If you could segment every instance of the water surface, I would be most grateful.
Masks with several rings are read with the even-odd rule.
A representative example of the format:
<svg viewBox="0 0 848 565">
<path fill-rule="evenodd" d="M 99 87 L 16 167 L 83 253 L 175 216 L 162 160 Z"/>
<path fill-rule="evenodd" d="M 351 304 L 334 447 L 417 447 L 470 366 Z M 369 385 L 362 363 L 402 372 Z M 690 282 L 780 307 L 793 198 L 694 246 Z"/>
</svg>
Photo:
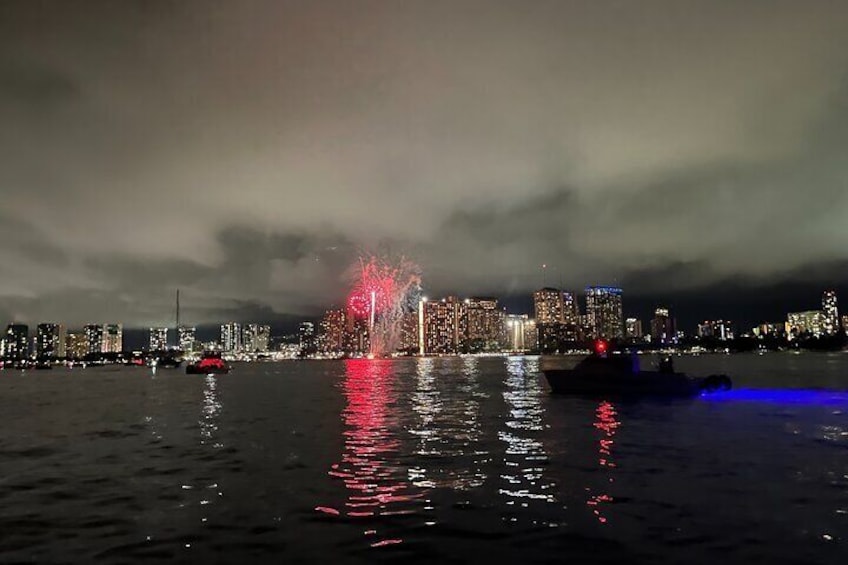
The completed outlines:
<svg viewBox="0 0 848 565">
<path fill-rule="evenodd" d="M 844 563 L 848 555 L 848 354 L 706 355 L 675 359 L 676 367 L 698 375 L 724 371 L 734 377 L 738 390 L 718 398 L 659 402 L 627 402 L 550 396 L 536 357 L 468 357 L 379 361 L 300 361 L 236 365 L 232 374 L 215 377 L 187 376 L 178 371 L 110 367 L 29 372 L 0 371 L 0 562 L 282 562 L 402 560 L 412 562 L 621 562 L 678 563 L 683 562 Z"/>
</svg>

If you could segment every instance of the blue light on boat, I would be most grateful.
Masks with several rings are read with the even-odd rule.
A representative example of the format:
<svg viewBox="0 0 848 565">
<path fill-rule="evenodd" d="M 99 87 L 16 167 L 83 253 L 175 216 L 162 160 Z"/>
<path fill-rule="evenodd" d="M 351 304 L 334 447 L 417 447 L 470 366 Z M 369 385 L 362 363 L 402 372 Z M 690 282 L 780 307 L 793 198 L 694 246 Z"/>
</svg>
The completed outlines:
<svg viewBox="0 0 848 565">
<path fill-rule="evenodd" d="M 821 405 L 848 404 L 848 391 L 820 389 L 733 389 L 728 391 L 716 392 L 702 395 L 703 399 L 713 401 L 727 401 L 750 402 L 782 404 L 800 404 Z"/>
</svg>

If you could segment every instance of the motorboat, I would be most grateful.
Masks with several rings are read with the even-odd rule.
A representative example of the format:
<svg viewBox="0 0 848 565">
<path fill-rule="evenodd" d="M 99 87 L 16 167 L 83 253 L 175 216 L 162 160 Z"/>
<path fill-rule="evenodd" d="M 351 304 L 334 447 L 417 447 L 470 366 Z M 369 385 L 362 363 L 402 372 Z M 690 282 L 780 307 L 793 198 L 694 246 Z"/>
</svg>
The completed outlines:
<svg viewBox="0 0 848 565">
<path fill-rule="evenodd" d="M 153 360 L 158 368 L 179 368 L 183 361 L 181 351 L 167 350 Z"/>
<path fill-rule="evenodd" d="M 674 370 L 671 356 L 662 359 L 656 369 L 644 370 L 640 368 L 639 357 L 634 351 L 629 355 L 609 352 L 609 344 L 603 340 L 598 340 L 592 353 L 571 369 L 551 368 L 542 370 L 553 393 L 574 395 L 630 397 L 693 397 L 731 389 L 732 385 L 731 379 L 726 375 L 715 374 L 705 377 L 695 378 Z"/>
<path fill-rule="evenodd" d="M 220 352 L 205 352 L 197 362 L 186 365 L 186 374 L 225 374 L 229 372 L 230 368 L 228 364 L 223 359 Z"/>
</svg>

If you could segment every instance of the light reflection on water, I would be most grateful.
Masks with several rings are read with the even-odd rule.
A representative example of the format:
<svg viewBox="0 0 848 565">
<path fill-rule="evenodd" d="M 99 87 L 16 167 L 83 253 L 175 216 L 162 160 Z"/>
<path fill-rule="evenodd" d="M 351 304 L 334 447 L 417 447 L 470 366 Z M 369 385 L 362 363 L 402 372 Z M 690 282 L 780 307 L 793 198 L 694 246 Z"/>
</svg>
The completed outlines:
<svg viewBox="0 0 848 565">
<path fill-rule="evenodd" d="M 589 522 L 605 531 L 627 532 L 643 509 L 627 507 L 639 495 L 632 487 L 633 479 L 644 484 L 656 470 L 657 462 L 641 460 L 639 441 L 653 444 L 658 438 L 641 437 L 626 424 L 629 416 L 642 426 L 654 420 L 660 423 L 691 410 L 700 417 L 715 404 L 705 402 L 638 405 L 559 397 L 553 398 L 540 374 L 538 357 L 484 358 L 471 356 L 451 358 L 422 358 L 401 362 L 381 361 L 347 361 L 341 388 L 347 404 L 342 411 L 344 448 L 339 462 L 331 465 L 329 476 L 345 485 L 346 499 L 335 504 L 320 503 L 317 510 L 331 517 L 362 521 L 365 540 L 370 548 L 407 544 L 416 527 L 454 527 L 466 519 L 463 513 L 495 510 L 503 527 L 587 529 Z M 839 442 L 844 435 L 839 425 L 816 426 L 820 438 Z M 674 484 L 689 485 L 675 477 L 670 477 L 668 490 L 653 494 L 659 499 L 681 493 Z M 621 445 L 619 434 L 627 428 L 629 444 Z M 491 523 L 484 528 L 493 535 L 499 528 Z M 630 456 L 623 476 L 620 460 Z M 659 439 L 674 428 L 658 430 Z"/>
<path fill-rule="evenodd" d="M 593 425 L 602 434 L 598 441 L 598 464 L 600 469 L 608 471 L 602 476 L 601 481 L 605 480 L 610 484 L 614 482 L 612 470 L 616 467 L 613 456 L 614 437 L 621 423 L 616 418 L 617 414 L 614 404 L 603 400 L 598 406 L 596 412 L 597 419 Z M 603 506 L 614 502 L 613 496 L 604 488 L 593 489 L 587 486 L 586 490 L 589 494 L 588 505 L 600 523 L 605 524 L 608 520 Z"/>
<path fill-rule="evenodd" d="M 213 448 L 217 449 L 224 446 L 216 439 L 216 433 L 218 430 L 218 419 L 222 406 L 218 398 L 217 383 L 216 376 L 211 374 L 206 376 L 204 380 L 202 416 L 199 422 L 201 433 L 201 444 L 211 444 Z"/>
<path fill-rule="evenodd" d="M 545 429 L 543 421 L 544 409 L 541 403 L 542 396 L 546 393 L 537 377 L 538 363 L 537 358 L 517 357 L 505 358 L 506 370 L 502 395 L 507 407 L 508 418 L 504 420 L 506 429 L 499 431 L 498 438 L 506 444 L 504 460 L 505 470 L 499 477 L 506 483 L 498 492 L 508 498 L 507 505 L 511 507 L 517 504 L 526 509 L 532 499 L 552 503 L 556 501 L 553 491 L 554 483 L 543 475 L 548 462 L 548 457 L 543 444 L 537 434 Z M 511 515 L 508 520 L 517 521 L 516 515 Z"/>
<path fill-rule="evenodd" d="M 397 436 L 398 415 L 394 405 L 397 399 L 394 387 L 395 374 L 390 361 L 357 360 L 345 360 L 345 374 L 342 387 L 348 403 L 342 415 L 346 428 L 343 433 L 345 449 L 340 462 L 332 465 L 329 475 L 341 479 L 349 492 L 343 507 L 317 506 L 316 510 L 332 515 L 344 515 L 350 518 L 371 519 L 380 516 L 400 515 L 413 512 L 406 504 L 421 497 L 424 492 L 408 480 L 409 473 L 399 462 L 400 441 Z M 373 538 L 372 548 L 402 543 L 402 539 L 382 536 L 378 529 L 368 529 L 365 534 Z"/>
</svg>

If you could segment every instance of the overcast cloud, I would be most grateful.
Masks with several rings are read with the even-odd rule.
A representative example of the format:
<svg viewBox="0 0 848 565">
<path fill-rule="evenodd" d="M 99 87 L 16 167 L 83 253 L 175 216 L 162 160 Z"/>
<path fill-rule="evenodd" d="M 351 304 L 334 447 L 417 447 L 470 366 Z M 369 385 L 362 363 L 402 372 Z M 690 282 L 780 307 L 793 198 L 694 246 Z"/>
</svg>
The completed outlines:
<svg viewBox="0 0 848 565">
<path fill-rule="evenodd" d="M 626 281 L 626 293 L 690 292 L 740 280 L 752 285 L 793 280 L 812 267 L 848 261 L 848 4 L 839 1 L 617 2 L 516 1 L 358 2 L 2 2 L 0 10 L 0 318 L 78 322 L 113 319 L 139 326 L 170 321 L 173 290 L 180 286 L 194 322 L 262 315 L 312 315 L 342 298 L 343 271 L 359 250 L 389 247 L 421 263 L 425 287 L 437 293 L 522 293 L 540 285 L 540 264 L 548 263 L 565 286 Z"/>
</svg>

